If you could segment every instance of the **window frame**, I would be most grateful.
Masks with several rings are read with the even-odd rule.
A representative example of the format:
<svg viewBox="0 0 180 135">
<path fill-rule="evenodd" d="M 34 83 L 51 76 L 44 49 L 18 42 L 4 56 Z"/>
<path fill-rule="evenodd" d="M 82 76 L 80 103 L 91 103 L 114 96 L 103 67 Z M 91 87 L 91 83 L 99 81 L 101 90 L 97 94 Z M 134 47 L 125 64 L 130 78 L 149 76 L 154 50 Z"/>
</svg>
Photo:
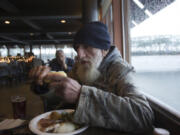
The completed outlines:
<svg viewBox="0 0 180 135">
<path fill-rule="evenodd" d="M 169 130 L 171 134 L 176 135 L 178 135 L 180 132 L 180 127 L 179 129 L 180 123 L 180 113 L 175 110 L 172 107 L 161 101 L 159 99 L 152 96 L 147 93 L 141 91 L 139 92 L 146 96 L 148 101 L 154 112 L 155 116 L 155 126 L 158 127 L 165 128 Z M 122 16 L 122 25 L 123 35 L 122 33 L 123 41 L 123 49 L 124 59 L 130 63 L 131 63 L 131 58 L 130 43 L 131 45 L 130 39 L 129 14 L 129 6 L 130 0 L 121 0 L 122 4 L 122 12 L 121 10 Z"/>
</svg>

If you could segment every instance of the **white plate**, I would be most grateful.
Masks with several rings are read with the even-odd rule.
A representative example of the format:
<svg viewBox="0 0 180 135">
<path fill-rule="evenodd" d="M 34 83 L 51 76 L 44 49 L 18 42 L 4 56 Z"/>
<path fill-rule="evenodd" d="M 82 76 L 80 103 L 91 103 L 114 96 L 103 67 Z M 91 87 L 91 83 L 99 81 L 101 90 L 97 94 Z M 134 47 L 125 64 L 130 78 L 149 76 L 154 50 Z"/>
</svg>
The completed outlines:
<svg viewBox="0 0 180 135">
<path fill-rule="evenodd" d="M 88 126 L 85 126 L 78 129 L 72 132 L 64 133 L 46 133 L 41 131 L 36 127 L 38 127 L 37 124 L 39 120 L 46 117 L 52 112 L 55 112 L 53 111 L 49 111 L 51 112 L 47 112 L 38 116 L 37 116 L 30 121 L 29 126 L 30 130 L 34 133 L 40 135 L 70 135 L 77 134 L 81 132 L 82 132 L 88 128 Z M 70 112 L 75 110 L 70 109 L 66 109 L 64 110 L 54 110 L 57 112 L 61 114 L 63 112 Z"/>
</svg>

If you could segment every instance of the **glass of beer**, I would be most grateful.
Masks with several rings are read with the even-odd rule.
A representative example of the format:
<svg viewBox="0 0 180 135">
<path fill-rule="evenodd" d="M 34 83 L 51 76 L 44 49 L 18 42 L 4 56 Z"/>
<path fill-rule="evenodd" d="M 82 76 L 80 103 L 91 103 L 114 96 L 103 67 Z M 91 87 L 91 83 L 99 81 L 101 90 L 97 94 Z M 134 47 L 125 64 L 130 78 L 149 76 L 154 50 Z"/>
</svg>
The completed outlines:
<svg viewBox="0 0 180 135">
<path fill-rule="evenodd" d="M 13 115 L 14 119 L 19 119 L 17 118 L 21 119 L 25 119 L 26 113 L 26 98 L 23 96 L 18 96 L 20 95 L 16 96 L 12 96 L 11 99 L 13 110 Z"/>
</svg>

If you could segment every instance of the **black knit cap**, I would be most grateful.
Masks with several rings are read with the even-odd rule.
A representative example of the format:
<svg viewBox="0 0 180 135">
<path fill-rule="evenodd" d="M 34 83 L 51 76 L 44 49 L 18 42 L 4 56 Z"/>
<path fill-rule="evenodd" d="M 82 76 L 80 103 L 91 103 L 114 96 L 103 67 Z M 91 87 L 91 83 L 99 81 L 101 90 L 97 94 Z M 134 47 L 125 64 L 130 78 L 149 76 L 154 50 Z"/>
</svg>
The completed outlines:
<svg viewBox="0 0 180 135">
<path fill-rule="evenodd" d="M 111 44 L 110 38 L 110 34 L 109 36 L 108 30 L 106 25 L 100 22 L 96 22 L 98 21 L 94 22 L 91 22 L 83 25 L 83 26 L 76 34 L 74 38 L 74 42 L 73 45 L 76 51 L 77 46 L 76 48 L 77 43 L 78 44 L 81 44 L 89 46 L 96 48 L 102 49 L 104 50 L 108 50 L 110 47 L 110 42 Z"/>
</svg>

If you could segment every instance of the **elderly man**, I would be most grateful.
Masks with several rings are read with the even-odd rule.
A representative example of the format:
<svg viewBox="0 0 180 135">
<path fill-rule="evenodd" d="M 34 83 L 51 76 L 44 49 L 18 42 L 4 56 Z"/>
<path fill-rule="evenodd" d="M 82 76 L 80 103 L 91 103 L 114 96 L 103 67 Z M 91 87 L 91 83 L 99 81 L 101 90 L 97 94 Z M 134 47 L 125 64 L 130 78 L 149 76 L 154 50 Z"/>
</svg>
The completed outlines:
<svg viewBox="0 0 180 135">
<path fill-rule="evenodd" d="M 118 49 L 114 46 L 110 46 L 110 37 L 106 25 L 100 22 L 93 22 L 86 24 L 79 30 L 75 36 L 74 41 L 74 48 L 77 53 L 77 60 L 71 72 L 67 77 L 63 77 L 59 75 L 49 74 L 48 76 L 49 69 L 46 67 L 41 67 L 41 73 L 36 74 L 36 70 L 34 73 L 31 73 L 31 76 L 38 76 L 40 81 L 45 77 L 53 80 L 49 86 L 49 92 L 45 93 L 52 93 L 53 88 L 56 97 L 58 97 L 65 102 L 76 106 L 76 110 L 74 116 L 74 121 L 78 123 L 118 130 L 124 132 L 140 133 L 152 130 L 152 125 L 154 117 L 152 110 L 147 101 L 145 97 L 137 91 L 131 79 L 133 68 L 127 63 L 123 60 Z"/>
<path fill-rule="evenodd" d="M 50 60 L 49 66 L 50 66 L 52 71 L 62 71 L 69 72 L 71 70 L 74 63 L 74 60 L 70 58 L 66 57 L 63 51 L 64 50 L 57 50 L 56 53 L 56 58 L 54 58 L 51 62 Z"/>
</svg>

